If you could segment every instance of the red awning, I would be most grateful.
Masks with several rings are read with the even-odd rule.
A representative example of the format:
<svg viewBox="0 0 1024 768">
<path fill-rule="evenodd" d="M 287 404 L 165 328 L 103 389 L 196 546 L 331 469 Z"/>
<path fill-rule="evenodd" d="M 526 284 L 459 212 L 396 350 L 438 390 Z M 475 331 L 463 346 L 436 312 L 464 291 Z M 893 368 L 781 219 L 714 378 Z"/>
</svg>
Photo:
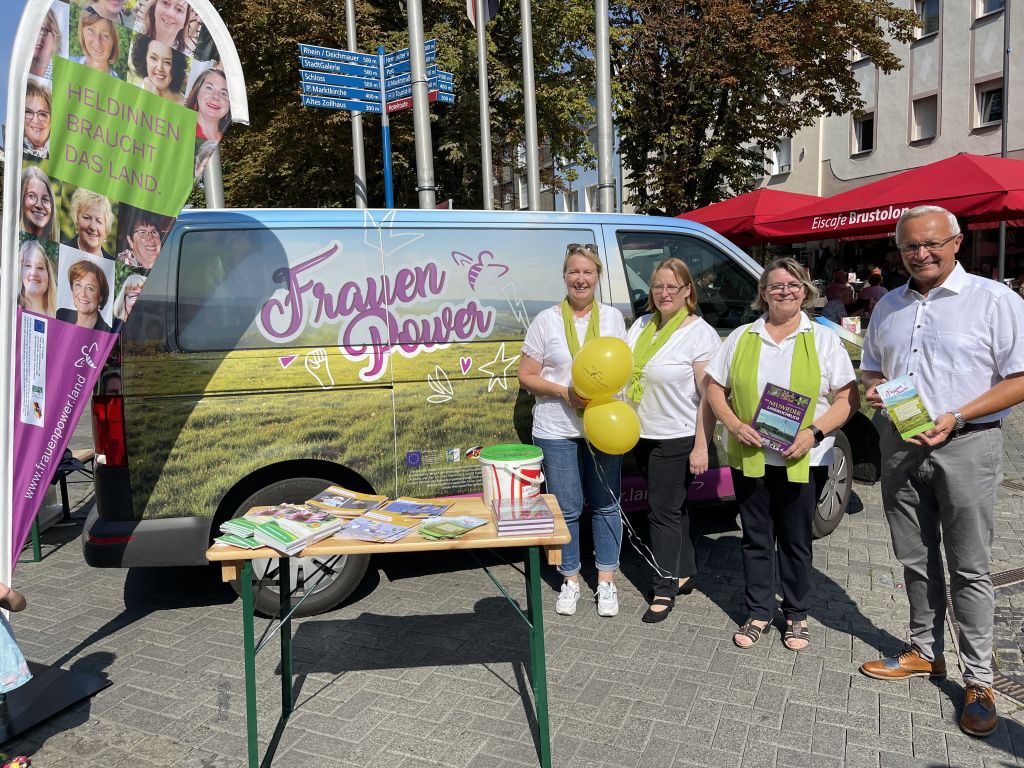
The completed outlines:
<svg viewBox="0 0 1024 768">
<path fill-rule="evenodd" d="M 961 218 L 976 222 L 1018 219 L 1024 216 L 1024 161 L 968 154 L 964 153 L 882 179 L 774 217 L 759 224 L 758 229 L 771 242 L 788 242 L 875 235 L 880 237 L 893 232 L 899 216 L 908 208 L 929 204 L 942 206 Z"/>
<path fill-rule="evenodd" d="M 763 239 L 758 229 L 760 222 L 807 205 L 821 199 L 816 196 L 796 193 L 769 188 L 761 188 L 750 192 L 682 214 L 677 217 L 701 223 L 726 237 L 738 245 L 750 245 L 758 243 Z"/>
</svg>

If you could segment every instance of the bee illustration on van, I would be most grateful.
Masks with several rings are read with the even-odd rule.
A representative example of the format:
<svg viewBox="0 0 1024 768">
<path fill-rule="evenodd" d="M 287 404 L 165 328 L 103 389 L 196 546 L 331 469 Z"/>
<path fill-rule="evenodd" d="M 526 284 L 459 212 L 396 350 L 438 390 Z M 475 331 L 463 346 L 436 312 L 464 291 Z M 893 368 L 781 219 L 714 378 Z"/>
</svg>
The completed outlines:
<svg viewBox="0 0 1024 768">
<path fill-rule="evenodd" d="M 473 257 L 457 251 L 452 251 L 452 257 L 456 264 L 469 267 L 467 278 L 470 287 L 475 290 L 476 283 L 482 271 L 486 268 L 493 268 L 501 270 L 499 277 L 503 276 L 509 272 L 510 267 L 504 264 L 495 262 L 493 253 L 489 251 L 481 251 L 474 262 Z"/>
</svg>

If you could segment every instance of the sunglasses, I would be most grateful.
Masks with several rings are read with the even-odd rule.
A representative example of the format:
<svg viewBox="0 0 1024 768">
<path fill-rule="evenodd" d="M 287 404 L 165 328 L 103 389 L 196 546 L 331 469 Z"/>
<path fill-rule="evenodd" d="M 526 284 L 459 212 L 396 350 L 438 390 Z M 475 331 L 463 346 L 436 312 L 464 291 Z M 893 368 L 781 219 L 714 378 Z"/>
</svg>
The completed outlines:
<svg viewBox="0 0 1024 768">
<path fill-rule="evenodd" d="M 567 256 L 575 252 L 584 251 L 596 256 L 599 253 L 596 244 L 571 243 L 567 245 L 566 252 Z"/>
</svg>

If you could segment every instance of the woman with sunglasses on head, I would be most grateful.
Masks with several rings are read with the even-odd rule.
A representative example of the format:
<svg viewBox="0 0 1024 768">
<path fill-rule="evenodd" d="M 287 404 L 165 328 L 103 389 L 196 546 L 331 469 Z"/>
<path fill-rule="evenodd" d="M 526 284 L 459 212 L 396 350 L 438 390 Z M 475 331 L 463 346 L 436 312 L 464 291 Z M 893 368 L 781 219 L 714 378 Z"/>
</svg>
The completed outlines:
<svg viewBox="0 0 1024 768">
<path fill-rule="evenodd" d="M 602 266 L 595 245 L 569 244 L 562 267 L 567 296 L 561 303 L 539 312 L 525 335 L 518 371 L 519 384 L 537 398 L 533 411 L 533 443 L 543 451 L 543 468 L 548 492 L 555 495 L 572 538 L 562 549 L 562 562 L 558 569 L 564 580 L 554 609 L 561 615 L 574 615 L 580 594 L 578 576 L 580 569 L 580 518 L 585 502 L 591 511 L 596 566 L 598 571 L 597 606 L 599 616 L 615 616 L 619 610 L 613 574 L 618 567 L 622 528 L 619 505 L 621 457 L 600 452 L 585 441 L 580 413 L 587 403 L 573 391 L 571 371 L 574 356 L 586 342 L 601 335 L 625 339 L 625 324 L 622 314 L 613 307 L 598 302 L 595 297 Z"/>
<path fill-rule="evenodd" d="M 705 397 L 705 366 L 721 346 L 719 334 L 701 318 L 693 314 L 697 306 L 697 288 L 686 265 L 676 257 L 661 261 L 652 273 L 646 313 L 630 329 L 626 340 L 633 351 L 633 371 L 625 396 L 637 411 L 641 428 L 641 438 L 633 453 L 647 482 L 651 549 L 656 564 L 651 603 L 642 620 L 647 623 L 661 622 L 673 608 L 677 594 L 690 594 L 697 569 L 686 504 L 688 475 L 698 475 L 708 470 L 708 446 L 716 422 Z"/>
<path fill-rule="evenodd" d="M 783 643 L 790 650 L 801 651 L 811 643 L 806 621 L 810 588 L 812 524 L 820 488 L 824 484 L 832 458 L 833 434 L 859 408 L 859 395 L 852 363 L 837 334 L 811 320 L 806 311 L 817 296 L 806 269 L 790 257 L 772 262 L 762 273 L 753 307 L 764 312 L 758 320 L 733 331 L 707 367 L 709 400 L 716 416 L 730 432 L 728 454 L 741 521 L 747 619 L 732 637 L 736 647 L 752 648 L 768 630 L 776 610 L 776 562 L 781 579 L 782 608 L 786 621 Z M 770 383 L 810 399 L 792 444 L 782 452 L 764 448 L 761 434 L 751 425 L 765 389 Z"/>
</svg>

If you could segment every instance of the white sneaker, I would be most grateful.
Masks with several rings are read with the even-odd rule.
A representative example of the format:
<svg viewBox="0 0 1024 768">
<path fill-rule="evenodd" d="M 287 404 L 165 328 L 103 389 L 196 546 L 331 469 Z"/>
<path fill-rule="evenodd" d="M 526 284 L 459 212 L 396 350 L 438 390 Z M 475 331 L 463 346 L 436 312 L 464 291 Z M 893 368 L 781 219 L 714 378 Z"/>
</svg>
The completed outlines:
<svg viewBox="0 0 1024 768">
<path fill-rule="evenodd" d="M 601 581 L 598 585 L 596 595 L 598 615 L 604 617 L 612 617 L 616 616 L 619 610 L 616 587 L 611 581 Z"/>
<path fill-rule="evenodd" d="M 580 594 L 580 589 L 577 581 L 573 580 L 565 580 L 562 585 L 559 597 L 556 601 L 555 606 L 556 613 L 562 615 L 572 615 L 576 612 L 577 604 Z"/>
</svg>

